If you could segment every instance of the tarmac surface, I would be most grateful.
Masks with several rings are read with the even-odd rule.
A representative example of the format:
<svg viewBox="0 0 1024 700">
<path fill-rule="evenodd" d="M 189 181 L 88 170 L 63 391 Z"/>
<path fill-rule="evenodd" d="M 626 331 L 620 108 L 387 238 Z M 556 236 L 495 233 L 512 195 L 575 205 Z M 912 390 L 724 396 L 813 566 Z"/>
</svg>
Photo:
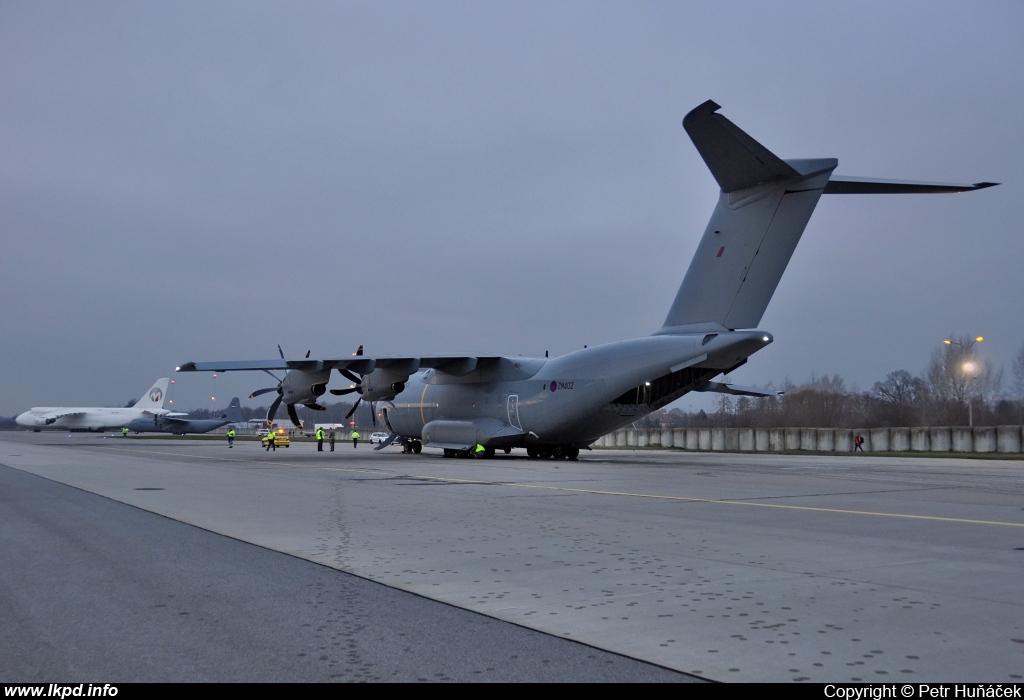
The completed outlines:
<svg viewBox="0 0 1024 700">
<path fill-rule="evenodd" d="M 0 678 L 26 680 L 688 680 L 685 674 L 719 681 L 1020 682 L 1024 675 L 1024 463 L 1018 461 L 837 455 L 783 455 L 594 450 L 574 462 L 534 461 L 516 453 L 491 460 L 445 459 L 431 449 L 418 456 L 344 446 L 319 454 L 311 442 L 268 453 L 253 442 L 133 438 L 0 432 L 0 484 Z"/>
</svg>

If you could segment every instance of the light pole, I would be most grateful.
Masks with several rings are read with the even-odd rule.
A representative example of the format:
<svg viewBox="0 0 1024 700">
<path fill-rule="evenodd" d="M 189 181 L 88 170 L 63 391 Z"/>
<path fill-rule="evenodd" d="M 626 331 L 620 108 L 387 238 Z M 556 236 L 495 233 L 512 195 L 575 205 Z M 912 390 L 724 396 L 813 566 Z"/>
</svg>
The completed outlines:
<svg viewBox="0 0 1024 700">
<path fill-rule="evenodd" d="M 973 359 L 973 349 L 975 344 L 984 340 L 981 335 L 969 340 L 953 340 L 947 339 L 942 342 L 951 347 L 955 346 L 960 349 L 964 360 L 958 368 L 964 377 L 964 392 L 969 414 L 969 427 L 973 428 L 973 392 L 974 388 L 972 381 L 977 375 L 980 369 L 979 363 Z"/>
</svg>

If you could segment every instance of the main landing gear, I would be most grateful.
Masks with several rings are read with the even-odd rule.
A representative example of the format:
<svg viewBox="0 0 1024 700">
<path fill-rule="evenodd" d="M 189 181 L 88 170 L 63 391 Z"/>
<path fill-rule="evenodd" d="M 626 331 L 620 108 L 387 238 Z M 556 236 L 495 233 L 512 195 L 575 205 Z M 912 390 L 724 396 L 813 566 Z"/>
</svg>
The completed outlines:
<svg viewBox="0 0 1024 700">
<path fill-rule="evenodd" d="M 418 440 L 405 440 L 402 444 L 402 452 L 405 454 L 420 454 L 422 451 L 422 443 Z"/>
<path fill-rule="evenodd" d="M 566 459 L 572 461 L 576 461 L 580 451 L 577 447 L 566 445 L 559 445 L 557 446 L 549 446 L 527 447 L 527 454 L 530 459 Z"/>
</svg>

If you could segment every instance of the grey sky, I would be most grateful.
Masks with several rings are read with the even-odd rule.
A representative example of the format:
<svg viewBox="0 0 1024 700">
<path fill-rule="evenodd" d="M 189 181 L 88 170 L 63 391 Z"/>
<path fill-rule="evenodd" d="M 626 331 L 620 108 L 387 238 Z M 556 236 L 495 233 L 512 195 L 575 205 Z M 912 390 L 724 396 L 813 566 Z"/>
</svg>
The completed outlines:
<svg viewBox="0 0 1024 700">
<path fill-rule="evenodd" d="M 362 342 L 371 354 L 464 351 L 540 354 L 649 334 L 661 325 L 714 205 L 717 187 L 680 125 L 683 114 L 706 99 L 781 157 L 838 157 L 840 174 L 945 181 L 1001 181 L 999 188 L 958 196 L 823 197 L 761 325 L 777 339 L 731 378 L 752 385 L 836 372 L 864 390 L 894 368 L 921 372 L 931 351 L 951 331 L 985 335 L 984 357 L 1007 367 L 1023 339 L 1021 280 L 1024 161 L 1024 4 L 1018 2 L 700 3 L 382 3 L 77 3 L 6 0 L 0 4 L 0 273 L 5 302 L 0 313 L 0 414 L 11 415 L 34 405 L 123 404 L 183 361 L 274 357 L 279 342 L 290 355 L 344 356 Z M 206 375 L 178 375 L 173 396 L 181 409 L 210 404 L 214 381 Z M 241 374 L 217 378 L 218 404 L 262 386 L 270 379 Z"/>
</svg>

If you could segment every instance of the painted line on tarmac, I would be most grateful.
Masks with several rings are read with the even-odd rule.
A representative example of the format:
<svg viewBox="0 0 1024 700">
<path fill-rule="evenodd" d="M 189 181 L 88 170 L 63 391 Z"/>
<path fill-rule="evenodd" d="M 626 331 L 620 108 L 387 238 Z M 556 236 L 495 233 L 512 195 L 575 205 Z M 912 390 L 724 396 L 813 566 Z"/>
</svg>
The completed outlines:
<svg viewBox="0 0 1024 700">
<path fill-rule="evenodd" d="M 194 460 L 227 461 L 273 465 L 304 469 L 316 469 L 349 473 L 366 473 L 429 481 L 497 486 L 567 493 L 640 498 L 685 503 L 702 503 L 791 510 L 834 514 L 868 516 L 950 523 L 1024 528 L 1024 523 L 898 513 L 881 512 L 757 502 L 739 500 L 699 498 L 621 491 L 610 491 L 514 482 L 417 475 L 373 468 L 347 468 L 319 465 L 313 465 L 230 457 L 217 457 L 114 447 L 114 450 L 126 452 L 141 452 L 148 455 L 158 454 Z"/>
</svg>

